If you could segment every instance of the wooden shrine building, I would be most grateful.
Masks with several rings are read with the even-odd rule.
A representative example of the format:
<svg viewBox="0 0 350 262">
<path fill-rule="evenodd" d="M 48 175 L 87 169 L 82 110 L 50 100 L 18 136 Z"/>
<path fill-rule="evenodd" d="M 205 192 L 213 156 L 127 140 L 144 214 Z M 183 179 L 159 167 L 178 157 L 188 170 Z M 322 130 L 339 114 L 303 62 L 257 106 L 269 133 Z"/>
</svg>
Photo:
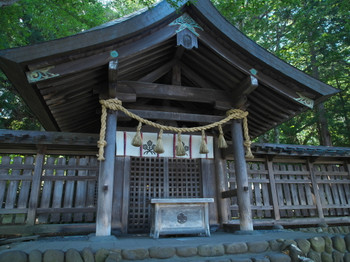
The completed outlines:
<svg viewBox="0 0 350 262">
<path fill-rule="evenodd" d="M 58 223 L 80 221 L 83 213 L 86 221 L 96 222 L 96 235 L 109 235 L 113 229 L 128 233 L 149 231 L 149 202 L 151 198 L 215 198 L 214 204 L 210 204 L 210 225 L 214 227 L 230 220 L 228 199 L 221 199 L 221 192 L 227 190 L 227 176 L 225 153 L 217 148 L 219 132 L 218 127 L 205 130 L 209 151 L 206 155 L 198 153 L 202 132 L 187 133 L 182 131 L 185 156 L 179 157 L 175 154 L 178 132 L 163 131 L 165 153 L 160 155 L 154 152 L 159 128 L 147 125 L 142 126 L 143 145 L 139 148 L 131 148 L 130 143 L 139 121 L 124 112 L 112 110 L 107 110 L 105 160 L 98 163 L 96 159 L 98 134 L 101 127 L 101 105 L 99 101 L 117 98 L 129 112 L 160 125 L 178 128 L 190 128 L 215 123 L 226 117 L 226 112 L 232 109 L 240 109 L 248 114 L 249 135 L 252 139 L 334 95 L 338 90 L 315 79 L 279 59 L 249 39 L 223 18 L 208 0 L 199 0 L 195 4 L 185 5 L 177 12 L 164 1 L 152 8 L 105 24 L 73 36 L 28 46 L 0 51 L 0 67 L 38 119 L 47 132 L 16 132 L 2 131 L 1 136 L 1 153 L 18 152 L 21 145 L 22 153 L 38 152 L 35 159 L 26 166 L 33 177 L 27 179 L 28 191 L 21 196 L 27 199 L 22 206 L 5 201 L 12 193 L 2 196 L 3 208 L 2 213 L 12 217 L 11 223 L 25 213 L 25 218 L 17 221 L 34 225 L 42 223 Z M 221 126 L 234 156 L 241 230 L 253 230 L 246 163 L 244 156 L 242 120 L 236 119 Z M 83 156 L 88 154 L 90 161 L 72 161 L 72 167 L 63 172 L 53 171 L 55 162 L 60 167 L 70 162 L 71 157 L 58 164 L 49 156 L 58 155 L 72 155 L 73 150 Z M 77 166 L 85 165 L 76 178 L 69 178 L 70 171 Z M 69 200 L 69 191 L 83 189 Z M 3 170 L 11 168 L 3 160 Z M 0 182 L 0 189 L 5 186 L 3 178 Z M 48 168 L 36 171 L 40 165 Z M 45 202 L 45 194 L 52 199 Z M 50 212 L 60 212 L 50 216 Z"/>
</svg>

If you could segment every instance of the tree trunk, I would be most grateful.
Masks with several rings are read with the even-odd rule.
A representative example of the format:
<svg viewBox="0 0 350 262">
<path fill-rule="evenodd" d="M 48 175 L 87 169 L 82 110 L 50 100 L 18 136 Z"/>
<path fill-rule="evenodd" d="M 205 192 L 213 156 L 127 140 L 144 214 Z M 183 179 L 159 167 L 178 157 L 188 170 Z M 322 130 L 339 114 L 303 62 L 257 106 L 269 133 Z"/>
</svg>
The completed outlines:
<svg viewBox="0 0 350 262">
<path fill-rule="evenodd" d="M 326 117 L 325 108 L 323 103 L 319 103 L 316 108 L 316 112 L 317 122 L 320 144 L 324 146 L 332 146 L 332 142 L 331 137 L 328 126 L 328 122 Z M 316 53 L 316 51 L 312 41 L 312 33 L 310 33 L 309 43 L 310 45 L 311 64 L 310 65 L 312 69 L 312 76 L 316 78 L 317 79 L 319 79 L 319 70 L 317 62 Z"/>
<path fill-rule="evenodd" d="M 341 111 L 345 121 L 344 122 L 346 129 L 346 131 L 348 135 L 346 135 L 348 141 L 345 142 L 349 144 L 350 144 L 350 121 L 347 115 L 347 112 L 345 106 L 346 103 L 342 94 L 342 92 L 339 92 L 338 95 L 340 99 L 340 102 L 342 110 Z M 342 90 L 341 84 L 339 81 L 338 77 L 334 74 L 334 77 L 336 81 L 337 87 L 340 90 Z M 332 66 L 332 69 L 334 73 L 334 66 Z"/>
<path fill-rule="evenodd" d="M 332 146 L 332 142 L 330 133 L 328 127 L 328 122 L 326 116 L 324 105 L 325 104 L 321 103 L 317 105 L 316 109 L 318 120 L 318 125 L 319 132 L 320 144 L 324 146 Z"/>
</svg>

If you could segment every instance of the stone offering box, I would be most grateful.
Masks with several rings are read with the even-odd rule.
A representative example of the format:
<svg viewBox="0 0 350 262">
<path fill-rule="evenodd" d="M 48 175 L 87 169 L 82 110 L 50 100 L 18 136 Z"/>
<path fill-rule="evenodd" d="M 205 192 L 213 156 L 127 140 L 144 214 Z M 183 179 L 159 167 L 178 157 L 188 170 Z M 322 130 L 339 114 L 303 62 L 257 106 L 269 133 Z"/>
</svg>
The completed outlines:
<svg viewBox="0 0 350 262">
<path fill-rule="evenodd" d="M 150 236 L 154 238 L 159 238 L 159 235 L 190 234 L 203 234 L 210 237 L 209 218 L 208 203 L 214 203 L 214 198 L 192 198 L 170 199 L 163 199 L 151 199 L 152 209 L 152 222 Z"/>
</svg>

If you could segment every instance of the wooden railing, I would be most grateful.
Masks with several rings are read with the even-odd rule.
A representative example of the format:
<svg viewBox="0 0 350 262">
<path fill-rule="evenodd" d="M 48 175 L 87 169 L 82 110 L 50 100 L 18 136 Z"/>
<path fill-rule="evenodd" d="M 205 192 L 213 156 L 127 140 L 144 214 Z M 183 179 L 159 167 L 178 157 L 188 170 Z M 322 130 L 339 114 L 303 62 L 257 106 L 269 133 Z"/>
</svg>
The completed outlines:
<svg viewBox="0 0 350 262">
<path fill-rule="evenodd" d="M 0 129 L 0 235 L 10 234 L 51 233 L 95 232 L 96 201 L 97 197 L 98 165 L 96 157 L 98 135 L 52 132 L 6 131 Z M 350 212 L 350 148 L 324 148 L 292 146 L 253 145 L 255 159 L 247 161 L 252 210 L 255 225 L 268 225 L 277 224 L 288 225 L 328 223 L 350 223 L 348 216 Z M 227 168 L 228 190 L 234 191 L 236 187 L 235 181 L 234 160 L 227 160 Z M 237 198 L 229 195 L 231 202 L 230 208 L 230 224 L 239 224 Z M 117 189 L 115 194 L 122 194 Z"/>
<path fill-rule="evenodd" d="M 97 151 L 96 142 L 98 137 L 94 135 L 53 132 L 21 131 L 0 130 L 0 235 L 17 234 L 95 231 L 95 225 L 98 174 L 98 165 L 96 155 Z"/>
<path fill-rule="evenodd" d="M 97 160 L 95 156 L 69 155 L 71 156 L 53 155 L 47 155 L 40 153 L 34 155 L 0 155 L 0 203 L 2 204 L 0 210 L 0 225 L 25 225 L 29 226 L 42 224 L 79 223 L 95 223 L 98 171 Z"/>
<path fill-rule="evenodd" d="M 249 189 L 250 193 L 252 212 L 255 225 L 283 224 L 281 225 L 332 223 L 350 223 L 348 217 L 350 210 L 350 167 L 347 158 L 319 158 L 291 156 L 289 157 L 275 157 L 263 156 L 261 155 L 253 160 L 248 162 Z M 229 190 L 236 189 L 236 181 L 234 167 L 234 161 L 228 161 L 227 166 Z M 238 215 L 237 197 L 231 197 L 230 213 L 231 217 L 230 224 L 237 224 Z"/>
</svg>

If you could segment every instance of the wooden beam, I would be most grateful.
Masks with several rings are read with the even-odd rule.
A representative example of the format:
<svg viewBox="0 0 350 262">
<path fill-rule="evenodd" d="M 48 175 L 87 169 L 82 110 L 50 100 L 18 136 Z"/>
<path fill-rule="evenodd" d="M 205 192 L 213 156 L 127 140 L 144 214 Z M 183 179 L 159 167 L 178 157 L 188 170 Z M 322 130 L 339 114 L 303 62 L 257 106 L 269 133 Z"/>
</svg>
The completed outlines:
<svg viewBox="0 0 350 262">
<path fill-rule="evenodd" d="M 42 235 L 51 234 L 57 234 L 57 232 L 64 233 L 80 233 L 84 232 L 86 233 L 95 231 L 95 223 L 83 223 L 79 224 L 75 223 L 73 224 L 37 224 L 32 226 L 26 225 L 12 225 L 0 226 L 0 235 L 9 235 L 20 234 L 22 235 L 27 234 L 31 235 L 32 234 L 44 234 Z"/>
<path fill-rule="evenodd" d="M 34 83 L 42 81 L 49 79 L 60 77 L 91 69 L 95 67 L 101 66 L 116 58 L 121 59 L 125 58 L 129 56 L 136 55 L 170 38 L 176 34 L 176 27 L 165 27 L 150 35 L 140 39 L 134 42 L 120 47 L 116 50 L 104 52 L 79 59 L 56 65 L 49 66 L 44 68 L 40 68 L 36 70 L 27 72 L 27 77 L 30 83 Z M 40 74 L 49 76 L 49 78 L 44 77 L 40 77 Z"/>
<path fill-rule="evenodd" d="M 237 189 L 232 189 L 230 190 L 229 190 L 221 192 L 221 198 L 225 199 L 226 198 L 236 197 L 237 195 Z"/>
<path fill-rule="evenodd" d="M 243 106 L 247 101 L 247 96 L 252 92 L 258 87 L 258 82 L 257 78 L 251 75 L 249 75 L 246 79 L 242 81 L 240 85 L 236 88 L 234 90 L 232 96 L 234 97 L 233 102 L 234 106 L 237 108 L 239 108 Z"/>
<path fill-rule="evenodd" d="M 181 86 L 167 85 L 162 84 L 141 82 L 129 81 L 118 81 L 118 88 L 124 88 L 125 93 L 127 89 L 131 93 L 136 93 L 137 97 L 159 99 L 164 99 L 180 101 L 195 102 L 215 104 L 217 101 L 225 103 L 231 103 L 231 99 L 226 92 L 219 90 L 201 88 Z"/>
<path fill-rule="evenodd" d="M 345 216 L 343 217 L 326 217 L 323 219 L 310 217 L 300 218 L 283 218 L 279 220 L 271 219 L 254 219 L 253 223 L 255 227 L 256 226 L 268 226 L 283 225 L 287 226 L 296 225 L 300 226 L 301 225 L 318 225 L 326 223 L 327 224 L 346 224 L 350 223 L 350 218 L 349 216 Z M 225 226 L 235 225 L 239 225 L 239 221 L 235 219 L 234 219 L 225 224 Z"/>
<path fill-rule="evenodd" d="M 166 120 L 176 121 L 193 122 L 207 123 L 211 123 L 219 121 L 224 118 L 226 117 L 224 116 L 207 115 L 197 114 L 182 113 L 172 112 L 152 111 L 150 110 L 140 110 L 130 109 L 131 112 L 143 118 L 149 119 Z M 120 112 L 119 119 L 122 122 L 123 118 L 127 117 L 124 113 Z"/>
<path fill-rule="evenodd" d="M 96 146 L 98 138 L 98 135 L 94 134 L 73 133 L 57 132 L 28 131 L 12 130 L 0 130 L 0 144 L 23 144 L 52 145 L 74 145 L 78 147 L 87 146 Z"/>
</svg>

